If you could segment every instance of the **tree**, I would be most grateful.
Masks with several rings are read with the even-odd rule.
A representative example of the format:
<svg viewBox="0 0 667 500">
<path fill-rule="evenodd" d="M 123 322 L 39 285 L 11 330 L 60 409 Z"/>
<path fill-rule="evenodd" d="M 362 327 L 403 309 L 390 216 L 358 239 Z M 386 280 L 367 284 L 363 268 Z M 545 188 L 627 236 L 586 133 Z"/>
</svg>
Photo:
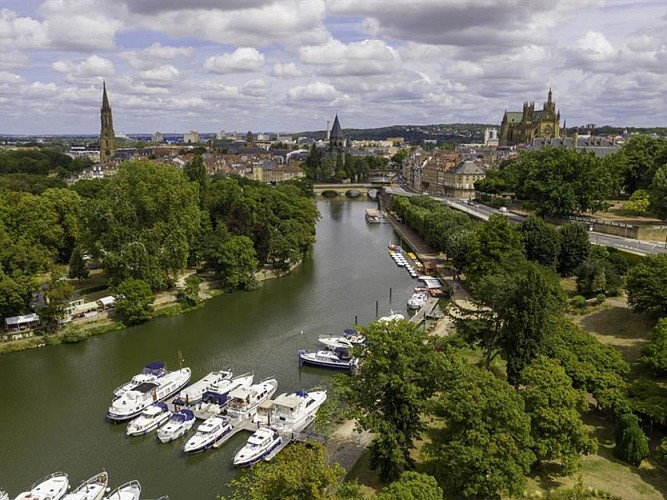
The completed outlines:
<svg viewBox="0 0 667 500">
<path fill-rule="evenodd" d="M 443 496 L 443 492 L 434 477 L 429 475 L 412 471 L 404 471 L 397 481 L 391 483 L 381 491 L 377 497 L 378 500 L 394 500 L 398 499 L 405 500 L 442 500 Z"/>
<path fill-rule="evenodd" d="M 99 199 L 91 200 L 89 209 L 85 211 L 87 248 L 100 260 L 112 284 L 117 284 L 128 278 L 140 279 L 147 282 L 154 290 L 170 286 L 186 265 L 188 256 L 200 223 L 200 212 L 196 187 L 180 172 L 173 167 L 144 160 L 122 163 L 118 172 L 104 188 Z"/>
<path fill-rule="evenodd" d="M 499 496 L 519 496 L 523 491 L 526 480 L 525 475 L 535 460 L 532 445 L 530 418 L 525 412 L 523 400 L 517 391 L 504 381 L 497 378 L 489 371 L 471 366 L 463 367 L 459 376 L 453 377 L 436 397 L 434 403 L 434 414 L 444 419 L 444 426 L 426 449 L 434 464 L 435 476 L 456 494 L 486 498 L 495 498 Z"/>
<path fill-rule="evenodd" d="M 72 251 L 69 263 L 68 276 L 69 278 L 83 280 L 89 278 L 89 272 L 87 264 L 79 247 L 74 247 L 73 251 Z"/>
<path fill-rule="evenodd" d="M 149 284 L 142 280 L 129 278 L 120 283 L 115 289 L 116 300 L 115 305 L 115 310 L 125 325 L 134 325 L 146 321 L 152 317 L 153 308 L 153 304 L 155 297 Z"/>
<path fill-rule="evenodd" d="M 475 307 L 469 310 L 458 307 L 457 329 L 471 345 L 482 347 L 486 366 L 488 369 L 496 355 L 501 352 L 507 361 L 508 380 L 514 385 L 518 384 L 520 372 L 540 351 L 543 339 L 549 328 L 549 320 L 563 308 L 564 296 L 556 276 L 553 272 L 533 262 L 526 262 L 523 266 L 510 272 L 503 270 L 485 275 L 472 283 L 472 301 Z"/>
<path fill-rule="evenodd" d="M 592 394 L 600 408 L 609 408 L 619 412 L 628 408 L 627 394 L 627 385 L 624 378 L 630 371 L 629 367 L 617 350 L 610 346 L 601 343 L 594 337 L 565 318 L 560 318 L 554 321 L 552 332 L 545 338 L 543 345 L 543 354 L 559 361 L 572 381 L 574 388 L 584 390 Z"/>
<path fill-rule="evenodd" d="M 662 254 L 644 256 L 643 261 L 634 266 L 628 273 L 626 286 L 628 297 L 628 303 L 635 311 L 642 312 L 651 312 L 663 315 L 667 314 L 667 255 Z"/>
<path fill-rule="evenodd" d="M 189 180 L 198 186 L 200 207 L 205 208 L 206 193 L 208 184 L 207 171 L 203 159 L 201 155 L 196 155 L 189 163 L 185 165 L 183 172 Z"/>
<path fill-rule="evenodd" d="M 649 193 L 650 209 L 661 219 L 667 219 L 667 163 L 658 168 L 652 180 Z"/>
<path fill-rule="evenodd" d="M 540 355 L 522 371 L 520 392 L 525 402 L 526 411 L 531 419 L 531 432 L 533 439 L 533 449 L 538 461 L 557 460 L 562 463 L 564 475 L 568 475 L 575 471 L 578 465 L 580 454 L 588 454 L 595 451 L 597 442 L 589 434 L 582 421 L 581 415 L 589 409 L 584 392 L 572 388 L 572 382 L 558 362 Z"/>
<path fill-rule="evenodd" d="M 667 373 L 667 318 L 661 318 L 653 328 L 651 334 L 649 341 L 643 346 L 641 360 L 647 367 L 655 372 L 659 375 L 663 375 Z"/>
<path fill-rule="evenodd" d="M 629 212 L 634 213 L 638 215 L 642 215 L 646 213 L 649 207 L 650 203 L 649 194 L 645 189 L 639 189 L 633 192 L 628 201 L 623 204 L 623 209 Z"/>
<path fill-rule="evenodd" d="M 230 500 L 263 500 L 267 499 L 286 500 L 306 499 L 319 500 L 337 498 L 336 491 L 339 487 L 338 483 L 346 472 L 338 463 L 331 466 L 327 465 L 325 449 L 319 444 L 306 445 L 302 444 L 292 444 L 286 448 L 270 463 L 263 462 L 247 469 L 230 482 L 231 492 Z M 352 498 L 347 491 L 346 498 Z"/>
<path fill-rule="evenodd" d="M 520 234 L 513 224 L 505 217 L 498 215 L 491 215 L 488 223 L 481 227 L 478 237 L 479 245 L 475 248 L 476 252 L 471 258 L 471 263 L 466 269 L 466 273 L 472 279 L 494 271 L 500 267 L 507 269 L 520 267 L 523 257 L 523 246 Z"/>
<path fill-rule="evenodd" d="M 411 450 L 425 428 L 420 416 L 429 398 L 436 389 L 436 381 L 441 370 L 439 360 L 441 356 L 429 345 L 427 334 L 419 330 L 416 325 L 406 321 L 384 323 L 378 321 L 360 329 L 369 344 L 355 377 L 346 377 L 340 381 L 341 398 L 349 403 L 360 427 L 376 434 L 370 448 L 372 467 L 379 469 L 380 476 L 385 480 L 396 479 L 403 470 L 413 465 Z"/>
<path fill-rule="evenodd" d="M 559 273 L 564 277 L 571 276 L 577 267 L 587 259 L 590 252 L 590 244 L 588 232 L 584 226 L 580 224 L 567 224 L 559 229 L 560 239 L 560 249 L 557 267 Z"/>
<path fill-rule="evenodd" d="M 201 302 L 199 295 L 200 283 L 201 281 L 199 277 L 195 275 L 190 275 L 185 280 L 184 287 L 177 292 L 177 300 L 186 306 L 195 306 Z"/>
<path fill-rule="evenodd" d="M 560 239 L 558 231 L 551 225 L 545 223 L 543 219 L 532 216 L 521 224 L 520 231 L 523 237 L 523 243 L 527 260 L 535 261 L 547 267 L 555 267 L 558 258 L 560 249 Z"/>
<path fill-rule="evenodd" d="M 652 380 L 639 378 L 632 381 L 628 387 L 628 395 L 630 403 L 630 408 L 632 412 L 638 415 L 643 419 L 645 418 L 649 419 L 652 429 L 655 422 L 664 425 L 667 421 L 667 389 Z"/>
<path fill-rule="evenodd" d="M 37 284 L 33 278 L 19 273 L 10 276 L 4 273 L 0 267 L 0 317 L 8 317 L 23 314 L 28 311 L 30 301 L 37 288 Z"/>
<path fill-rule="evenodd" d="M 591 296 L 601 293 L 607 295 L 619 295 L 624 280 L 617 270 L 617 266 L 612 262 L 611 257 L 608 251 L 605 247 L 595 246 L 591 250 L 588 259 L 578 266 L 575 270 L 577 290 L 580 294 Z"/>
<path fill-rule="evenodd" d="M 647 437 L 639 426 L 639 420 L 634 414 L 628 413 L 620 417 L 616 427 L 615 436 L 615 441 L 616 445 L 613 450 L 613 455 L 617 458 L 635 466 L 639 466 L 643 460 L 649 456 L 649 445 Z"/>
<path fill-rule="evenodd" d="M 639 189 L 647 189 L 650 185 L 658 167 L 667 163 L 667 144 L 664 140 L 643 135 L 632 136 L 623 146 L 618 154 L 614 155 L 613 162 L 615 167 L 620 173 L 625 192 L 632 193 Z"/>
<path fill-rule="evenodd" d="M 64 319 L 65 313 L 65 309 L 74 292 L 74 288 L 59 272 L 53 271 L 48 286 L 44 292 L 44 299 L 45 305 L 39 311 L 41 327 L 46 333 L 50 333 L 57 329 L 60 320 Z"/>
<path fill-rule="evenodd" d="M 220 244 L 215 254 L 216 258 L 215 265 L 222 279 L 225 288 L 229 290 L 252 289 L 255 285 L 255 281 L 254 274 L 258 266 L 256 255 L 252 240 L 245 236 L 231 236 Z"/>
</svg>

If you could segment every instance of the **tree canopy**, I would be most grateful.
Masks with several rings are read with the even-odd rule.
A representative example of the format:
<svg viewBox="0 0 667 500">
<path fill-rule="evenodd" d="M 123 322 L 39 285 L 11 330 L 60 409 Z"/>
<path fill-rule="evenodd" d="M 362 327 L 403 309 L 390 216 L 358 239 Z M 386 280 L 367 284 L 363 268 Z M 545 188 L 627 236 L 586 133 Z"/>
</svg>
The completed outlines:
<svg viewBox="0 0 667 500">
<path fill-rule="evenodd" d="M 667 314 L 667 255 L 663 254 L 658 254 L 645 256 L 643 261 L 632 267 L 628 274 L 626 287 L 628 296 L 628 303 L 635 311 L 644 312 L 651 312 L 664 315 Z"/>
</svg>

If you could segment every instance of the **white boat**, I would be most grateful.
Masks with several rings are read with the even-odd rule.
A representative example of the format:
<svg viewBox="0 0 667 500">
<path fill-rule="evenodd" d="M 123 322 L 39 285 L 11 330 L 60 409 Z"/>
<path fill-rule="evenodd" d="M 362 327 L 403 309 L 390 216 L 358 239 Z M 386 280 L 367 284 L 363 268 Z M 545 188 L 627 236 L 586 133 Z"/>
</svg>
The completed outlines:
<svg viewBox="0 0 667 500">
<path fill-rule="evenodd" d="M 230 370 L 219 370 L 211 372 L 201 379 L 180 391 L 175 398 L 173 403 L 182 406 L 190 406 L 199 403 L 202 399 L 203 394 L 204 394 L 209 386 L 219 383 L 224 380 L 231 379 L 233 374 Z"/>
<path fill-rule="evenodd" d="M 327 395 L 326 391 L 298 391 L 290 394 L 284 393 L 273 400 L 267 402 L 260 406 L 258 413 L 253 420 L 254 422 L 274 427 L 283 433 L 296 433 L 300 432 L 309 424 L 313 421 L 316 413 L 322 404 L 326 401 Z"/>
<path fill-rule="evenodd" d="M 379 318 L 378 321 L 387 323 L 388 322 L 403 320 L 405 319 L 404 315 L 400 313 L 395 313 L 392 311 L 390 315 L 382 317 Z"/>
<path fill-rule="evenodd" d="M 158 429 L 157 436 L 160 442 L 165 443 L 175 440 L 182 436 L 193 427 L 195 420 L 194 413 L 188 409 L 183 409 L 173 413 L 164 425 Z"/>
<path fill-rule="evenodd" d="M 216 383 L 210 385 L 202 396 L 202 401 L 191 408 L 196 417 L 204 420 L 212 416 L 221 414 L 228 402 L 230 392 L 236 389 L 250 387 L 254 379 L 254 374 L 249 372 L 230 379 L 224 379 Z"/>
<path fill-rule="evenodd" d="M 78 487 L 73 490 L 62 499 L 64 500 L 101 500 L 103 497 L 106 491 L 108 483 L 108 476 L 107 472 L 102 472 L 97 474 L 86 481 L 82 482 Z"/>
<path fill-rule="evenodd" d="M 9 495 L 6 491 L 2 490 L 0 490 L 0 500 L 9 500 Z"/>
<path fill-rule="evenodd" d="M 140 374 L 135 375 L 130 381 L 120 386 L 113 391 L 115 397 L 119 397 L 130 390 L 145 382 L 151 382 L 168 373 L 166 369 L 166 364 L 162 362 L 152 362 L 145 366 Z"/>
<path fill-rule="evenodd" d="M 422 308 L 425 304 L 428 298 L 427 294 L 420 292 L 414 293 L 408 301 L 407 305 L 409 309 L 413 309 L 414 310 Z"/>
<path fill-rule="evenodd" d="M 366 343 L 366 338 L 358 333 L 355 329 L 349 328 L 343 331 L 342 335 L 337 336 L 329 335 L 323 335 L 319 337 L 319 341 L 325 345 L 328 349 L 333 350 L 337 348 L 343 348 L 350 349 L 355 346 L 362 346 Z"/>
<path fill-rule="evenodd" d="M 236 454 L 233 460 L 234 466 L 250 466 L 261 460 L 282 443 L 282 439 L 277 430 L 267 427 L 259 427 L 249 438 L 247 442 Z"/>
<path fill-rule="evenodd" d="M 147 434 L 156 429 L 168 419 L 172 413 L 164 402 L 156 402 L 142 411 L 140 415 L 129 423 L 126 432 L 128 436 L 138 436 Z"/>
<path fill-rule="evenodd" d="M 233 430 L 233 428 L 228 418 L 224 416 L 218 415 L 209 418 L 199 425 L 197 429 L 196 434 L 189 439 L 184 446 L 183 450 L 187 453 L 198 453 L 210 449 L 219 442 Z"/>
<path fill-rule="evenodd" d="M 262 381 L 247 388 L 241 388 L 233 390 L 229 394 L 229 401 L 227 405 L 227 413 L 230 418 L 237 419 L 246 419 L 254 416 L 260 404 L 271 398 L 276 391 L 278 384 L 276 378 L 270 378 Z"/>
<path fill-rule="evenodd" d="M 302 350 L 298 350 L 299 361 L 301 365 L 307 365 L 325 368 L 341 370 L 346 370 L 352 372 L 355 370 L 358 362 L 357 358 L 351 357 L 347 353 L 347 349 L 339 349 L 332 351 L 326 350 L 314 352 L 310 352 Z"/>
<path fill-rule="evenodd" d="M 121 396 L 113 400 L 112 404 L 109 408 L 107 414 L 107 418 L 113 421 L 121 421 L 128 420 L 137 416 L 145 409 L 152 404 L 158 401 L 162 401 L 172 396 L 186 386 L 189 381 L 191 376 L 191 372 L 190 368 L 182 368 L 182 369 L 167 373 L 152 382 L 144 382 L 128 391 Z"/>
<path fill-rule="evenodd" d="M 45 477 L 39 480 L 32 485 L 29 490 L 18 495 L 15 500 L 59 500 L 65 495 L 69 486 L 68 475 L 63 472 L 56 472 Z"/>
<path fill-rule="evenodd" d="M 111 492 L 108 496 L 104 497 L 104 500 L 139 500 L 141 492 L 141 486 L 138 481 L 134 480 L 126 483 L 120 486 Z"/>
</svg>

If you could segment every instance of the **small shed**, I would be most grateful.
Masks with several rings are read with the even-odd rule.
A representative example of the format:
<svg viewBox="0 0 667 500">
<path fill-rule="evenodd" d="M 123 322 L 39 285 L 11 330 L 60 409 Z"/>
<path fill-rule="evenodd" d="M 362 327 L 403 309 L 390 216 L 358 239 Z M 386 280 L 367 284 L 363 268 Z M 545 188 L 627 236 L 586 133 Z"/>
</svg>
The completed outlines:
<svg viewBox="0 0 667 500">
<path fill-rule="evenodd" d="M 6 331 L 11 332 L 16 332 L 24 330 L 31 329 L 39 325 L 40 320 L 39 316 L 35 312 L 30 314 L 11 317 L 7 317 L 5 320 Z"/>
<path fill-rule="evenodd" d="M 97 300 L 96 302 L 98 306 L 98 310 L 99 310 L 103 311 L 114 307 L 115 303 L 115 298 L 112 296 L 106 296 Z"/>
<path fill-rule="evenodd" d="M 94 311 L 97 312 L 98 306 L 97 302 L 88 302 L 75 306 L 72 315 L 74 318 L 78 318 L 83 317 Z"/>
</svg>

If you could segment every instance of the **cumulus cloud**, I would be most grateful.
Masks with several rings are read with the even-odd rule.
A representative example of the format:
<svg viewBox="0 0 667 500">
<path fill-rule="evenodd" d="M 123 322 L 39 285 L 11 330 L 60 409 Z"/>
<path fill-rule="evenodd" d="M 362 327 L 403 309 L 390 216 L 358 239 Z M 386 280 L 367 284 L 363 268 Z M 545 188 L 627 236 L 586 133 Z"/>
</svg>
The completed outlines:
<svg viewBox="0 0 667 500">
<path fill-rule="evenodd" d="M 16 74 L 4 71 L 0 71 L 0 83 L 9 84 L 17 84 L 21 82 L 22 80 L 21 76 Z"/>
<path fill-rule="evenodd" d="M 226 53 L 211 57 L 206 60 L 203 67 L 209 72 L 221 74 L 231 73 L 250 72 L 258 71 L 262 66 L 264 62 L 264 55 L 254 48 L 238 48 L 232 53 Z"/>
<path fill-rule="evenodd" d="M 54 71 L 64 74 L 69 81 L 88 81 L 91 79 L 96 79 L 106 77 L 114 76 L 114 68 L 112 62 L 107 59 L 100 57 L 96 55 L 92 55 L 85 60 L 78 63 L 71 60 L 60 60 L 53 63 L 52 67 Z"/>
<path fill-rule="evenodd" d="M 144 80 L 160 83 L 172 82 L 176 80 L 180 79 L 180 71 L 172 65 L 164 65 L 159 67 L 139 72 L 138 77 Z"/>
<path fill-rule="evenodd" d="M 380 40 L 367 40 L 346 44 L 332 38 L 326 44 L 303 47 L 300 51 L 300 58 L 303 63 L 318 66 L 318 73 L 324 75 L 373 75 L 390 73 L 399 67 L 401 62 L 400 57 L 397 51 Z"/>
<path fill-rule="evenodd" d="M 333 85 L 319 81 L 290 88 L 287 94 L 289 99 L 297 101 L 333 101 L 338 98 L 342 97 L 342 93 L 337 90 Z"/>
<path fill-rule="evenodd" d="M 20 17 L 14 12 L 8 9 L 2 9 L 0 12 L 0 47 L 14 49 L 30 49 L 41 48 L 47 45 L 48 40 L 46 24 L 28 17 Z"/>
<path fill-rule="evenodd" d="M 241 87 L 240 92 L 242 95 L 250 97 L 263 97 L 267 96 L 268 92 L 268 86 L 267 82 L 262 79 L 256 79 L 247 82 Z"/>
<path fill-rule="evenodd" d="M 303 72 L 293 63 L 275 63 L 270 74 L 277 77 L 298 77 L 303 76 Z"/>
</svg>

